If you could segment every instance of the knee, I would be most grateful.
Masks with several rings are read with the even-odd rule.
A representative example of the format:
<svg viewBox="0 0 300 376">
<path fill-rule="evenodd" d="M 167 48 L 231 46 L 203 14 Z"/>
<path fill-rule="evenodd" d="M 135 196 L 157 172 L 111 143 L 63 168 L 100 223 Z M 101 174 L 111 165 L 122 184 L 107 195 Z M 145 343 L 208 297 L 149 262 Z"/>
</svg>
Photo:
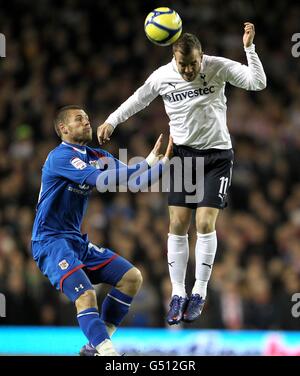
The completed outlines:
<svg viewBox="0 0 300 376">
<path fill-rule="evenodd" d="M 143 280 L 140 270 L 135 267 L 134 267 L 127 271 L 122 278 L 115 287 L 119 289 L 119 290 L 127 294 L 132 296 L 136 294 L 139 290 L 142 284 Z"/>
<path fill-rule="evenodd" d="M 91 308 L 97 307 L 97 299 L 95 290 L 85 290 L 81 296 L 75 301 L 75 305 L 77 309 L 77 312 L 80 312 L 86 309 Z"/>
<path fill-rule="evenodd" d="M 204 217 L 206 218 L 201 218 L 201 219 L 197 221 L 197 232 L 199 233 L 206 234 L 215 231 L 215 222 L 212 218 L 208 217 Z"/>
<path fill-rule="evenodd" d="M 196 224 L 197 232 L 200 233 L 205 234 L 210 233 L 215 231 L 215 227 L 217 218 L 218 216 L 219 210 L 214 208 L 198 208 L 196 214 Z"/>
<path fill-rule="evenodd" d="M 186 235 L 189 225 L 189 221 L 179 217 L 172 217 L 171 215 L 170 220 L 170 225 L 169 232 L 176 235 Z"/>
</svg>

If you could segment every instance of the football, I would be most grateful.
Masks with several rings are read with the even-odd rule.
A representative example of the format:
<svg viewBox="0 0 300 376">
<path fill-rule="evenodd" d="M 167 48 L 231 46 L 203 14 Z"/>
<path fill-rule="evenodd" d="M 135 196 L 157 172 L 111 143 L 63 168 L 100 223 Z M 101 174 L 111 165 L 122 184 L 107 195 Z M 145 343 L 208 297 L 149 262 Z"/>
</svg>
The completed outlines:
<svg viewBox="0 0 300 376">
<path fill-rule="evenodd" d="M 180 17 L 177 12 L 167 7 L 161 7 L 155 9 L 148 14 L 145 20 L 144 27 L 147 38 L 153 43 L 160 46 L 168 46 L 175 42 L 180 36 L 182 31 L 182 22 Z"/>
</svg>

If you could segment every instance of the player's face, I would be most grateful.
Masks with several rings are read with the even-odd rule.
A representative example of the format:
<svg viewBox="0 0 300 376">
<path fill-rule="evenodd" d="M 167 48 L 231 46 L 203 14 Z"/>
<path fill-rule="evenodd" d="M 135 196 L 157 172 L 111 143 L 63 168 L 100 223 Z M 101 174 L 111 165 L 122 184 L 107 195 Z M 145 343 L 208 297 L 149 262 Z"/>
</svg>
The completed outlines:
<svg viewBox="0 0 300 376">
<path fill-rule="evenodd" d="M 89 118 L 85 111 L 81 110 L 73 109 L 75 110 L 69 110 L 66 123 L 63 130 L 64 139 L 69 142 L 72 143 L 84 145 L 92 140 L 92 129 L 90 123 Z"/>
<path fill-rule="evenodd" d="M 184 55 L 180 50 L 176 50 L 174 54 L 178 70 L 184 80 L 189 82 L 194 81 L 200 72 L 203 53 L 199 50 L 197 49 L 193 49 L 191 53 L 188 55 Z"/>
</svg>

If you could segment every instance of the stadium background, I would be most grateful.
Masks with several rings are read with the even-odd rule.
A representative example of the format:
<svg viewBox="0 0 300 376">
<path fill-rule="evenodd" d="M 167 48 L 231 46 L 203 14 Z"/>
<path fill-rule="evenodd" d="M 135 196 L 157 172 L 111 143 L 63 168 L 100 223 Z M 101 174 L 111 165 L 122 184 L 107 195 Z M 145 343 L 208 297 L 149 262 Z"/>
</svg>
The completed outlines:
<svg viewBox="0 0 300 376">
<path fill-rule="evenodd" d="M 256 27 L 255 45 L 267 73 L 268 87 L 263 92 L 253 93 L 227 86 L 228 106 L 228 123 L 235 150 L 235 164 L 229 206 L 220 216 L 217 227 L 218 239 L 218 253 L 209 286 L 208 300 L 200 320 L 189 326 L 170 328 L 167 333 L 185 333 L 181 329 L 190 328 L 201 334 L 201 329 L 295 331 L 300 330 L 300 319 L 292 316 L 292 295 L 300 290 L 300 170 L 298 165 L 300 142 L 300 109 L 299 60 L 291 56 L 291 36 L 299 31 L 300 6 L 293 2 L 274 0 L 271 7 L 267 0 L 243 1 L 173 1 L 94 1 L 90 0 L 38 1 L 12 0 L 1 5 L 0 30 L 6 37 L 6 58 L 1 58 L 0 65 L 0 290 L 6 296 L 6 318 L 0 318 L 0 334 L 11 329 L 18 336 L 18 326 L 60 327 L 77 325 L 74 308 L 62 295 L 55 291 L 40 273 L 31 257 L 30 245 L 31 229 L 40 185 L 41 167 L 48 153 L 59 141 L 54 132 L 52 122 L 55 110 L 66 104 L 82 104 L 90 115 L 94 129 L 141 84 L 154 69 L 170 60 L 171 48 L 152 45 L 143 34 L 143 21 L 149 11 L 158 6 L 171 6 L 182 16 L 184 31 L 197 34 L 207 54 L 223 56 L 246 63 L 242 45 L 243 21 L 252 21 Z M 166 328 L 165 315 L 170 295 L 166 253 L 166 238 L 168 231 L 168 220 L 165 194 L 153 193 L 95 195 L 91 199 L 83 230 L 88 233 L 91 241 L 110 247 L 135 263 L 143 272 L 144 284 L 122 326 L 145 329 Z M 156 99 L 148 108 L 117 128 L 107 149 L 118 156 L 118 148 L 128 148 L 128 156 L 146 156 L 159 133 L 168 134 L 168 126 L 161 99 Z M 187 286 L 191 288 L 193 283 L 195 231 L 194 225 L 190 232 L 190 258 Z M 7 352 L 7 338 L 1 342 L 0 353 Z M 106 291 L 105 286 L 98 289 L 99 304 Z M 300 352 L 300 338 L 295 336 L 294 344 Z"/>
</svg>

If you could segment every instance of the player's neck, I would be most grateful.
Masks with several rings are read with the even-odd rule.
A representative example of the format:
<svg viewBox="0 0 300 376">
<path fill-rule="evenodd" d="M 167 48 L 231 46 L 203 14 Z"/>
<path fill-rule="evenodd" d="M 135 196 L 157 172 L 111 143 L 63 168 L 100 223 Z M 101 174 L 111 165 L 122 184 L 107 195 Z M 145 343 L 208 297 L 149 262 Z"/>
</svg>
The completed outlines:
<svg viewBox="0 0 300 376">
<path fill-rule="evenodd" d="M 87 145 L 87 142 L 81 141 L 83 142 L 77 142 L 73 140 L 65 139 L 61 139 L 61 141 L 71 145 L 74 146 L 80 146 L 82 147 Z"/>
</svg>

